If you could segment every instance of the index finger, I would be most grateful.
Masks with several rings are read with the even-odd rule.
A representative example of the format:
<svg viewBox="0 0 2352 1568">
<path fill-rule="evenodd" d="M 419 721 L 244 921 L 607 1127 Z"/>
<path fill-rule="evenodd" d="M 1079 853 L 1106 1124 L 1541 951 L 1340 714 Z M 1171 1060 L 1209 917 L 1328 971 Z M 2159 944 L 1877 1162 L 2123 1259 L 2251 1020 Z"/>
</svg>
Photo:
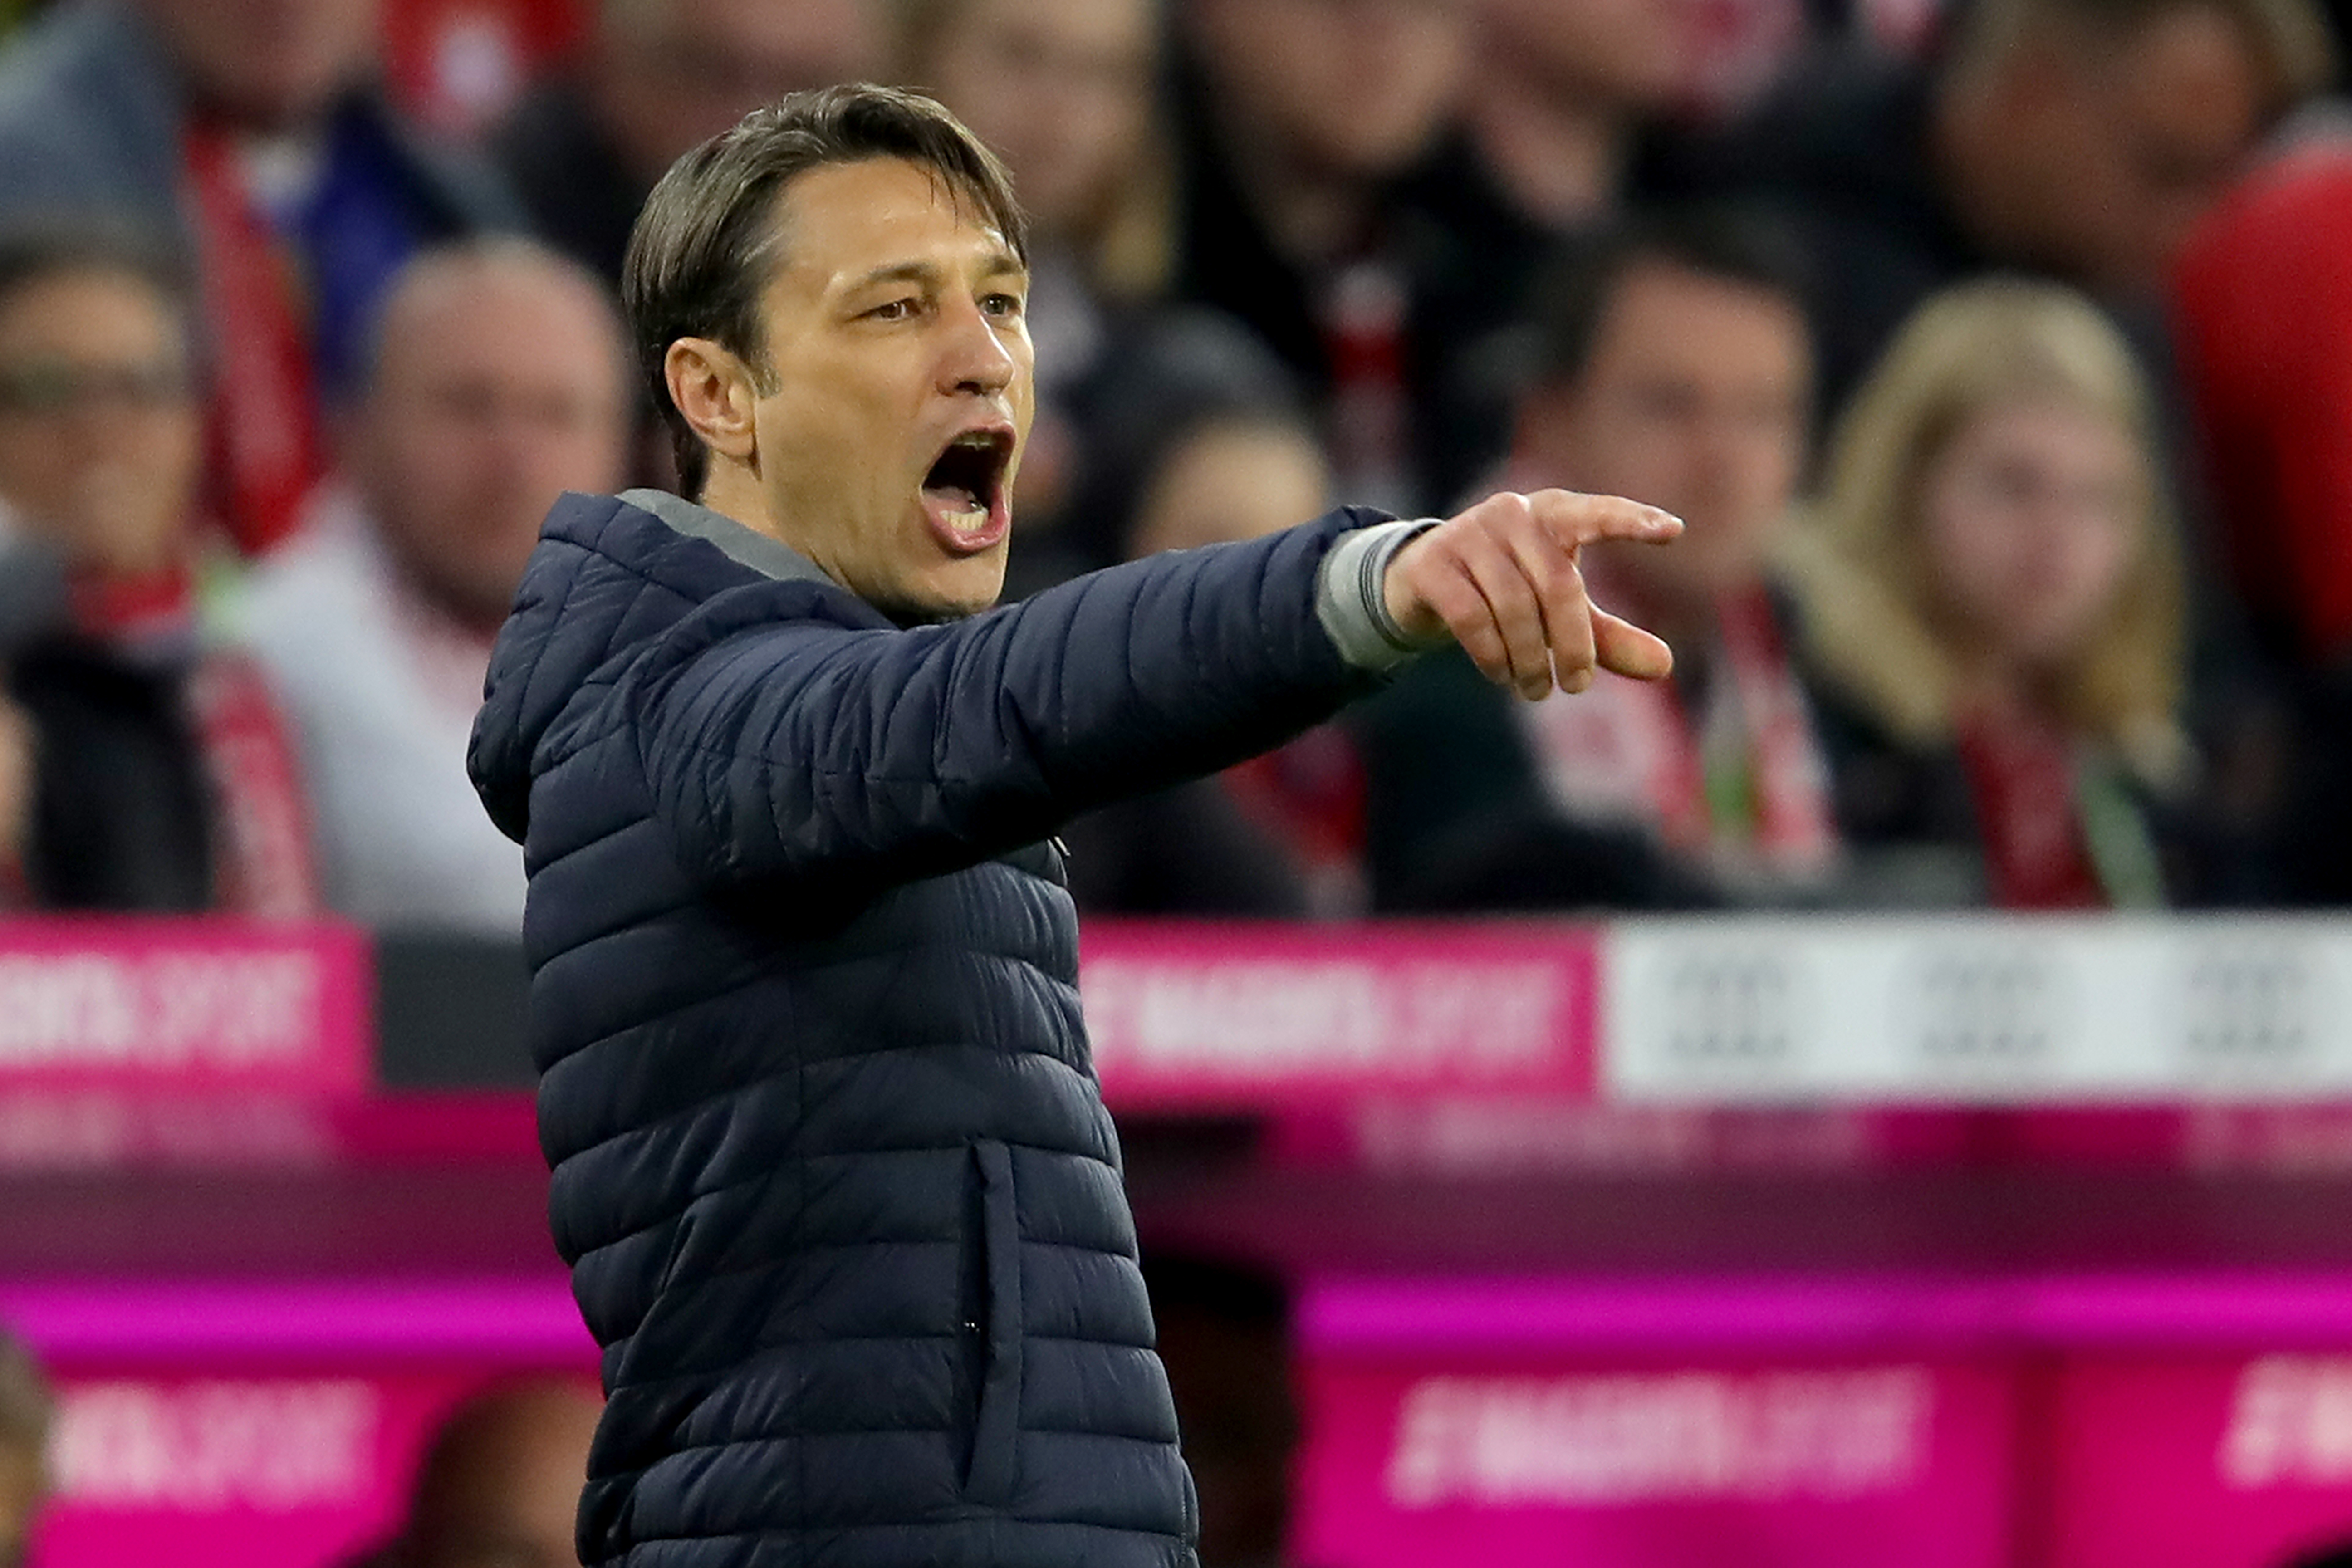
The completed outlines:
<svg viewBox="0 0 2352 1568">
<path fill-rule="evenodd" d="M 1661 509 L 1621 497 L 1585 494 L 1561 489 L 1544 489 L 1529 493 L 1528 500 L 1534 517 L 1562 546 L 1572 551 L 1585 544 L 1604 539 L 1663 543 L 1680 536 L 1684 526 L 1680 519 Z"/>
</svg>

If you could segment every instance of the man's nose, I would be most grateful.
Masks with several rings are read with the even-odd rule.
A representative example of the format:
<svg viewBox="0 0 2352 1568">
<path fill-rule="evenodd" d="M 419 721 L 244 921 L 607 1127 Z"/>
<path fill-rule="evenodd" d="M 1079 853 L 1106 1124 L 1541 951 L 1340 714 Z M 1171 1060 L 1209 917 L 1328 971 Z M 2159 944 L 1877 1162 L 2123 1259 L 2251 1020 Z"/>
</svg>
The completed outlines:
<svg viewBox="0 0 2352 1568">
<path fill-rule="evenodd" d="M 992 397 L 1006 390 L 1019 372 L 1020 362 L 1004 334 L 1018 328 L 990 317 L 973 301 L 953 310 L 950 319 L 950 333 L 940 367 L 940 390 L 951 394 L 971 392 Z"/>
</svg>

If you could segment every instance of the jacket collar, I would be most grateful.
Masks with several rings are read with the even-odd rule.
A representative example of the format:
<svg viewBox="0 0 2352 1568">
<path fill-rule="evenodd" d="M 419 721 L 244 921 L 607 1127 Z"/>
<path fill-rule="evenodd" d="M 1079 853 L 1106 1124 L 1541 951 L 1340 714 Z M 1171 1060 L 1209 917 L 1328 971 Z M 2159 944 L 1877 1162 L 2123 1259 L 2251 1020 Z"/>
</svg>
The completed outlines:
<svg viewBox="0 0 2352 1568">
<path fill-rule="evenodd" d="M 833 581 L 816 564 L 785 544 L 715 510 L 667 491 L 649 489 L 635 489 L 622 493 L 617 499 L 652 515 L 678 533 L 709 542 L 733 561 L 772 580 L 805 580 L 832 584 Z"/>
</svg>

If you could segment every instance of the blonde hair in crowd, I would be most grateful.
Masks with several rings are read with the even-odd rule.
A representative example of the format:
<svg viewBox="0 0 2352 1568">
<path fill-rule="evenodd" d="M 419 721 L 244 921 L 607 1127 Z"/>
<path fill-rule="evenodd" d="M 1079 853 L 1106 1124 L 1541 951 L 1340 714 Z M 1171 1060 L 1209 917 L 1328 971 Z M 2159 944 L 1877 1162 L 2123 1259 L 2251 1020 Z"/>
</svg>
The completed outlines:
<svg viewBox="0 0 2352 1568">
<path fill-rule="evenodd" d="M 2105 616 L 2044 690 L 2056 717 L 2102 744 L 2150 784 L 2175 777 L 2185 758 L 2177 720 L 2183 669 L 2183 590 L 2174 524 L 2162 496 L 2149 392 L 2126 342 L 2104 315 L 2080 295 L 2053 285 L 2001 278 L 1956 288 L 1932 300 L 1912 317 L 1841 419 L 1828 456 L 1822 500 L 1790 538 L 1788 565 L 1804 603 L 1807 638 L 1817 667 L 1903 742 L 1932 745 L 1951 736 L 1961 671 L 1924 548 L 1921 507 L 1927 476 L 1960 430 L 1986 412 L 2021 403 L 2059 401 L 2114 417 L 2129 435 L 2142 460 L 2136 547 Z"/>
</svg>

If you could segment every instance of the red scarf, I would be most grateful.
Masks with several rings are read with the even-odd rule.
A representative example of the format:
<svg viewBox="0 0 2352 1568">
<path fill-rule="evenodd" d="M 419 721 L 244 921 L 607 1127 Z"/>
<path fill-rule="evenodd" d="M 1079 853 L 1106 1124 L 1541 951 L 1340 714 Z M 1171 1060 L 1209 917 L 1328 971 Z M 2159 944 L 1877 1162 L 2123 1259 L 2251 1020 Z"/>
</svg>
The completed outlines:
<svg viewBox="0 0 2352 1568">
<path fill-rule="evenodd" d="M 1646 826 L 1670 848 L 1727 876 L 1816 881 L 1832 869 L 1837 850 L 1827 769 L 1812 733 L 1810 710 L 1785 653 L 1768 597 L 1758 590 L 1728 596 L 1717 605 L 1717 667 L 1704 711 L 1694 713 L 1675 684 L 1633 681 L 1604 674 L 1587 691 L 1522 708 L 1554 800 L 1573 818 Z"/>
<path fill-rule="evenodd" d="M 1365 773 L 1354 743 L 1338 725 L 1327 723 L 1307 731 L 1282 747 L 1238 763 L 1220 775 L 1224 788 L 1247 816 L 1265 828 L 1297 857 L 1306 881 L 1310 907 L 1317 915 L 1332 918 L 1361 914 L 1369 899 L 1363 874 L 1367 807 Z"/>
<path fill-rule="evenodd" d="M 214 651 L 195 655 L 181 690 L 187 726 L 197 748 L 209 803 L 215 908 L 224 912 L 271 919 L 310 918 L 321 913 L 322 904 L 299 766 L 288 726 L 258 665 L 239 652 Z M 175 569 L 140 578 L 86 578 L 73 584 L 71 596 L 76 624 L 82 635 L 142 662 L 181 659 L 179 648 L 194 643 L 195 611 L 192 578 L 184 569 Z"/>
<path fill-rule="evenodd" d="M 215 908 L 264 919 L 302 919 L 319 916 L 322 905 L 299 764 L 284 719 L 259 664 L 241 654 L 216 650 L 202 659 L 186 686 L 185 698 L 198 741 L 212 799 Z"/>
<path fill-rule="evenodd" d="M 2107 908 L 2112 901 L 2096 866 L 2078 799 L 2078 760 L 2074 742 L 2061 731 L 2031 721 L 2001 721 L 1978 712 L 1958 725 L 1958 750 L 1969 781 L 1983 844 L 1990 900 L 1996 908 L 2017 910 L 2074 910 Z"/>
<path fill-rule="evenodd" d="M 214 374 L 207 430 L 215 510 L 243 555 L 263 553 L 296 531 L 303 503 L 324 468 L 299 264 L 265 216 L 256 210 L 239 177 L 232 139 L 218 128 L 192 122 L 184 138 L 184 170 L 199 255 Z"/>
</svg>

